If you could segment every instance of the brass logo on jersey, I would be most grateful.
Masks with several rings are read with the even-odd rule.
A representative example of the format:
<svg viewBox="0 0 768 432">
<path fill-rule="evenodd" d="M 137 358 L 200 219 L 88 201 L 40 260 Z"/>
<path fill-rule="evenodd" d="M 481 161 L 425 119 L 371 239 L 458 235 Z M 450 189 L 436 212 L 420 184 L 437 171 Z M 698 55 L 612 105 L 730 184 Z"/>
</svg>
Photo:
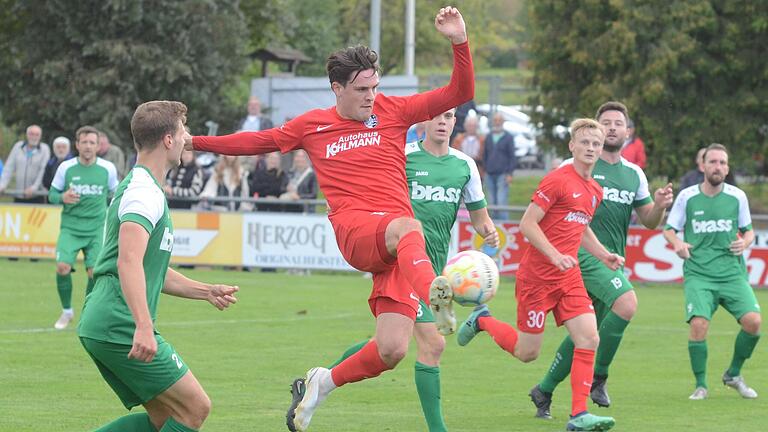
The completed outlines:
<svg viewBox="0 0 768 432">
<path fill-rule="evenodd" d="M 461 190 L 456 188 L 445 188 L 441 186 L 435 186 L 429 185 L 423 186 L 415 181 L 411 181 L 411 187 L 412 191 L 411 198 L 413 200 L 434 201 L 452 203 L 458 203 L 461 196 Z"/>
<path fill-rule="evenodd" d="M 692 218 L 692 227 L 695 234 L 707 233 L 728 232 L 732 230 L 733 225 L 733 221 L 724 219 L 712 220 L 708 220 L 698 221 Z"/>
<path fill-rule="evenodd" d="M 607 187 L 603 187 L 604 194 L 603 199 L 609 201 L 621 204 L 630 205 L 634 202 L 635 196 L 635 192 L 634 192 Z"/>
</svg>

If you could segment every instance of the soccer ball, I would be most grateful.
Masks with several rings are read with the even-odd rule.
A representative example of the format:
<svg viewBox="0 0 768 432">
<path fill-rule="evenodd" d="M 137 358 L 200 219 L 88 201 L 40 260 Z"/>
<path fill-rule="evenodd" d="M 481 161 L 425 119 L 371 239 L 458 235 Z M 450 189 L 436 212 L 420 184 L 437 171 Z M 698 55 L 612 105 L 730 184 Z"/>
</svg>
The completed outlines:
<svg viewBox="0 0 768 432">
<path fill-rule="evenodd" d="M 462 306 L 474 306 L 488 302 L 496 293 L 499 281 L 499 273 L 497 265 L 487 254 L 474 250 L 461 251 L 449 259 L 443 271 L 443 275 L 447 277 L 452 287 L 454 300 Z"/>
</svg>

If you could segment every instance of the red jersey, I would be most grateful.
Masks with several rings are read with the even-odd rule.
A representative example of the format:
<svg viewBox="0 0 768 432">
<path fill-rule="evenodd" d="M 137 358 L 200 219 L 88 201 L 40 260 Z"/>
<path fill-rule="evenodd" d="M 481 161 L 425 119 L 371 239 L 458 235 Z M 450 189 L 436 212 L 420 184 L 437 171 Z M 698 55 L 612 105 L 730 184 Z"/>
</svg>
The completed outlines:
<svg viewBox="0 0 768 432">
<path fill-rule="evenodd" d="M 302 148 L 307 152 L 317 176 L 319 186 L 327 199 L 330 213 L 355 210 L 413 215 L 410 203 L 405 171 L 406 157 L 404 151 L 407 129 L 413 124 L 429 119 L 474 98 L 474 74 L 468 43 L 453 45 L 454 67 L 448 86 L 406 97 L 390 97 L 380 94 L 376 96 L 372 116 L 365 122 L 341 118 L 334 107 L 309 111 L 278 128 L 257 132 L 247 132 L 217 137 L 193 136 L 194 149 L 232 155 L 253 155 L 276 151 L 287 152 Z"/>
<path fill-rule="evenodd" d="M 532 198 L 532 202 L 538 205 L 546 214 L 538 224 L 550 243 L 562 254 L 577 257 L 583 234 L 589 224 L 596 209 L 602 200 L 603 192 L 602 188 L 593 178 L 585 179 L 578 174 L 572 164 L 568 164 L 550 173 L 543 178 Z M 578 266 L 563 272 L 553 265 L 547 257 L 530 244 L 522 256 L 517 276 L 529 282 L 537 282 L 548 284 L 567 281 L 575 277 L 582 277 Z"/>
</svg>

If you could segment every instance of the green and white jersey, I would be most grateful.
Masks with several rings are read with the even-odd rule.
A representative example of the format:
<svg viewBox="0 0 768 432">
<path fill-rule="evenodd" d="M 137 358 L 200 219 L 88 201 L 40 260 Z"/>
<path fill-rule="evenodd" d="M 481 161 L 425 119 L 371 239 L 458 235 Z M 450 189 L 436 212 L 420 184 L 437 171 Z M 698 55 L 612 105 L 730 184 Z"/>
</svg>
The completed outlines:
<svg viewBox="0 0 768 432">
<path fill-rule="evenodd" d="M 80 235 L 101 235 L 108 202 L 108 196 L 115 191 L 118 184 L 117 172 L 113 163 L 100 158 L 90 165 L 84 165 L 79 162 L 79 158 L 75 157 L 61 163 L 56 172 L 50 187 L 60 193 L 72 189 L 80 195 L 80 200 L 74 204 L 63 204 L 63 209 L 61 217 L 61 228 Z"/>
<path fill-rule="evenodd" d="M 79 327 L 79 336 L 116 343 L 132 344 L 135 323 L 123 295 L 120 285 L 117 265 L 119 232 L 122 223 L 130 222 L 140 224 L 149 234 L 149 240 L 143 258 L 143 265 L 146 287 L 146 295 L 149 311 L 154 323 L 159 298 L 164 284 L 173 245 L 173 230 L 166 198 L 161 187 L 148 169 L 142 166 L 136 166 L 119 185 L 107 213 L 103 249 L 94 270 L 95 284 L 94 290 L 86 299 Z"/>
<path fill-rule="evenodd" d="M 603 245 L 611 252 L 624 256 L 629 225 L 633 209 L 652 202 L 650 195 L 647 178 L 639 166 L 621 158 L 619 162 L 611 164 L 599 158 L 591 175 L 603 189 L 603 198 L 593 217 L 590 227 Z M 582 248 L 579 252 L 580 261 L 589 254 Z M 573 159 L 567 159 L 563 164 L 572 163 Z"/>
<path fill-rule="evenodd" d="M 691 186 L 681 191 L 675 201 L 668 217 L 666 228 L 679 232 L 683 232 L 684 240 L 694 247 L 690 250 L 691 257 L 684 262 L 684 277 L 697 277 L 712 281 L 722 281 L 747 278 L 744 256 L 730 253 L 730 243 L 736 239 L 738 232 L 745 232 L 752 229 L 747 195 L 737 187 L 724 183 L 722 191 L 712 198 L 701 192 L 700 185 Z"/>
<path fill-rule="evenodd" d="M 422 223 L 426 244 L 426 251 L 432 262 L 435 273 L 440 274 L 446 262 L 452 227 L 455 221 L 462 199 L 469 210 L 478 210 L 487 206 L 477 166 L 473 159 L 458 150 L 449 147 L 449 154 L 438 157 L 425 150 L 421 142 L 412 142 L 405 145 L 405 152 L 407 157 L 406 172 L 412 206 L 416 218 Z"/>
</svg>

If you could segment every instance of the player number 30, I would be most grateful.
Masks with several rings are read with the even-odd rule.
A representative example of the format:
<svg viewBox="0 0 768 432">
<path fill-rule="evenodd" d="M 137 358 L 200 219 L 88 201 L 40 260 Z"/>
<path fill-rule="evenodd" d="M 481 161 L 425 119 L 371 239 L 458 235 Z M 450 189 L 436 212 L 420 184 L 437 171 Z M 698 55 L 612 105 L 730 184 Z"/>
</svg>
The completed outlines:
<svg viewBox="0 0 768 432">
<path fill-rule="evenodd" d="M 535 311 L 528 311 L 528 320 L 527 324 L 529 328 L 541 328 L 544 326 L 545 318 L 545 313 L 542 311 L 537 312 Z"/>
</svg>

